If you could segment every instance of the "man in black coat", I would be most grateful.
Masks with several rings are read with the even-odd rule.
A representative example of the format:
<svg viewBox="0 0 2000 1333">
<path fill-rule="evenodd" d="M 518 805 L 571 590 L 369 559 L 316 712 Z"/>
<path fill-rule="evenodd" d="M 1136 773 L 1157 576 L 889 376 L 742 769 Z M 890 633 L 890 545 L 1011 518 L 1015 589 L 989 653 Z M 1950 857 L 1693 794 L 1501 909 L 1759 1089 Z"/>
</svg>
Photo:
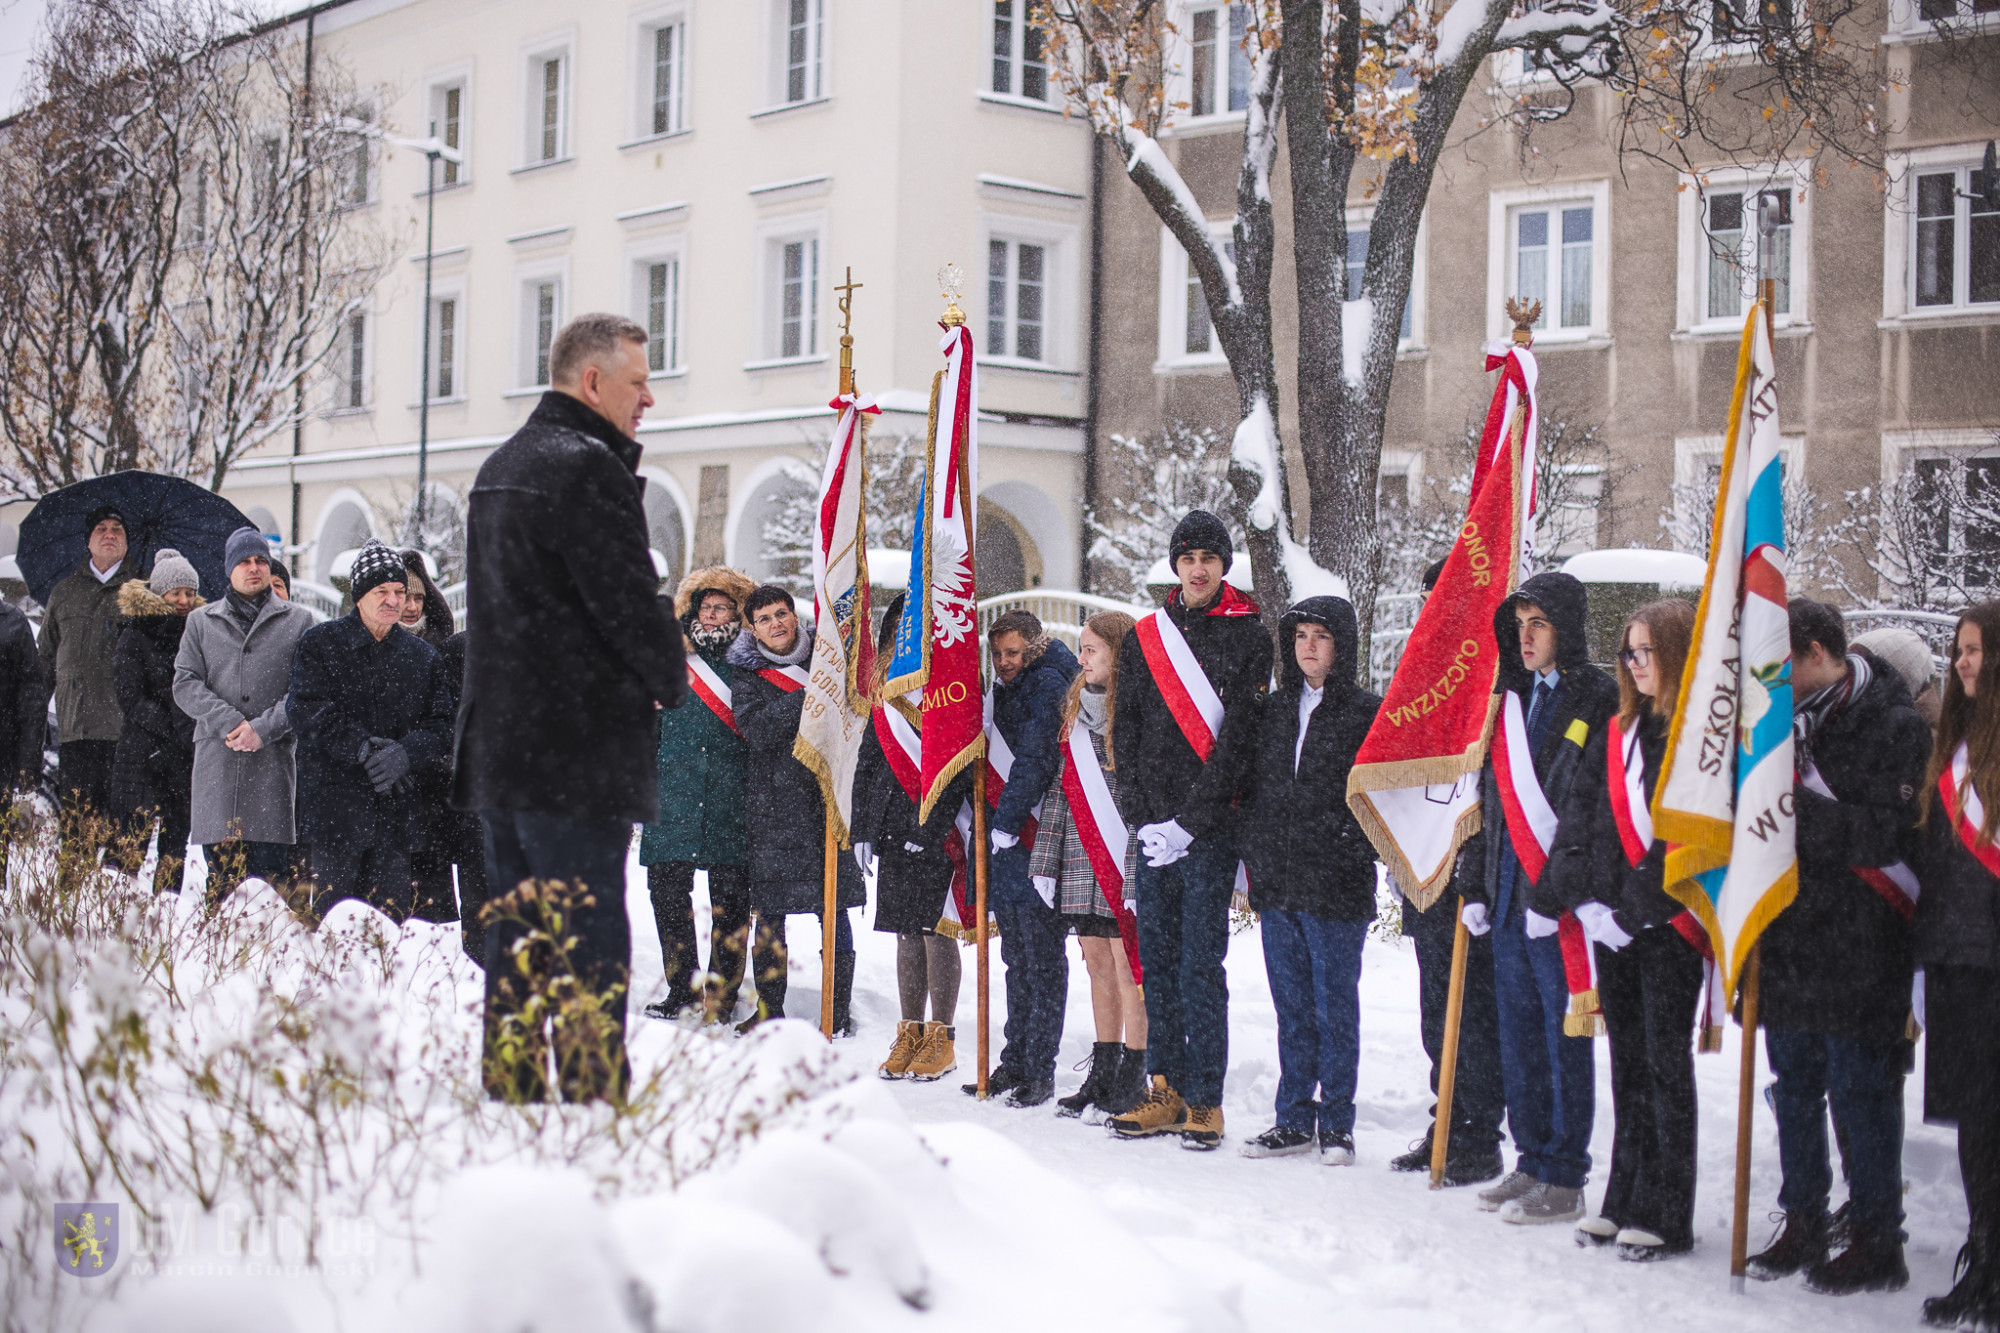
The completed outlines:
<svg viewBox="0 0 2000 1333">
<path fill-rule="evenodd" d="M 1295 604 L 1280 620 L 1281 682 L 1260 704 L 1256 730 L 1237 733 L 1253 749 L 1246 763 L 1237 826 L 1248 874 L 1250 903 L 1260 918 L 1267 974 L 1277 1015 L 1280 1070 L 1273 1127 L 1246 1143 L 1243 1155 L 1262 1158 L 1317 1151 L 1324 1165 L 1352 1165 L 1360 1023 L 1359 984 L 1363 946 L 1375 915 L 1376 853 L 1344 799 L 1350 770 L 1382 701 L 1356 682 L 1358 625 L 1352 605 L 1342 598 L 1318 595 Z"/>
<path fill-rule="evenodd" d="M 448 755 L 452 698 L 437 651 L 400 625 L 405 569 L 398 553 L 371 539 L 356 556 L 350 577 L 355 607 L 348 615 L 313 626 L 302 635 L 295 651 L 286 711 L 299 737 L 299 816 L 315 885 L 312 908 L 317 917 L 345 898 L 361 899 L 401 922 L 412 910 L 411 852 L 420 837 L 422 812 L 414 775 Z"/>
<path fill-rule="evenodd" d="M 1018 609 L 995 618 L 987 633 L 994 674 L 992 724 L 1012 752 L 1014 762 L 989 824 L 991 905 L 999 926 L 1007 996 L 1007 1015 L 999 1066 L 989 1079 L 989 1094 L 1007 1093 L 1009 1106 L 1039 1106 L 1053 1097 L 1055 1064 L 1067 1001 L 1067 928 L 1053 904 L 1044 902 L 1030 880 L 1027 823 L 1061 768 L 1061 715 L 1069 687 L 1080 668 L 1068 646 L 1048 635 L 1037 617 Z M 977 1094 L 976 1081 L 964 1090 Z"/>
<path fill-rule="evenodd" d="M 1506 709 L 1519 707 L 1535 779 L 1551 812 L 1559 812 L 1578 773 L 1588 740 L 1616 711 L 1619 691 L 1611 677 L 1587 661 L 1587 592 L 1571 575 L 1552 572 L 1533 576 L 1499 607 L 1493 624 L 1500 664 L 1496 686 L 1503 708 L 1482 775 L 1482 829 L 1461 853 L 1454 877 L 1469 932 L 1492 935 L 1495 988 L 1507 1118 L 1517 1149 L 1516 1170 L 1478 1197 L 1482 1208 L 1522 1224 L 1576 1220 L 1590 1165 L 1588 1148 L 1594 1115 L 1594 1057 L 1591 1035 L 1566 1035 L 1570 990 L 1555 923 L 1561 906 L 1537 896 L 1537 883 L 1515 849 L 1522 840 L 1534 849 L 1535 831 L 1517 825 L 1503 800 L 1495 755 L 1507 742 Z"/>
<path fill-rule="evenodd" d="M 1252 600 L 1223 581 L 1234 556 L 1226 527 L 1212 514 L 1195 509 L 1177 527 L 1170 546 L 1169 561 L 1179 582 L 1152 626 L 1143 621 L 1121 642 L 1113 746 L 1119 773 L 1118 802 L 1124 821 L 1143 847 L 1136 887 L 1139 945 L 1149 1028 L 1148 1069 L 1154 1084 L 1145 1103 L 1109 1124 L 1123 1137 L 1179 1132 L 1190 1149 L 1213 1150 L 1222 1142 L 1222 1089 L 1227 1065 L 1227 987 L 1223 967 L 1239 854 L 1230 829 L 1230 802 L 1239 785 L 1238 759 L 1248 748 L 1231 741 L 1234 730 L 1254 724 L 1256 704 L 1270 684 L 1274 646 Z M 1199 695 L 1221 703 L 1220 725 L 1210 730 L 1197 709 L 1187 724 L 1205 741 L 1199 750 L 1163 689 L 1179 703 Z M 1170 629 L 1187 646 L 1197 681 L 1174 672 L 1160 649 Z"/>
<path fill-rule="evenodd" d="M 578 940 L 578 970 L 587 989 L 605 1001 L 616 1028 L 599 1050 L 564 1055 L 563 1095 L 584 1100 L 622 1093 L 626 1077 L 623 1028 L 631 939 L 625 907 L 625 856 L 633 824 L 655 813 L 654 710 L 679 705 L 687 691 L 681 638 L 657 595 L 637 466 L 642 452 L 635 431 L 650 403 L 644 329 L 621 316 L 589 313 L 566 324 L 551 349 L 552 384 L 522 428 L 482 465 L 467 502 L 468 643 L 453 792 L 454 804 L 482 815 L 490 893 L 508 895 L 527 879 L 582 885 L 593 898 L 565 923 Z M 510 1014 L 499 986 L 520 927 L 511 925 L 488 930 L 488 1054 Z M 492 1095 L 540 1099 L 547 1094 L 541 1070 L 522 1058 L 511 1071 L 488 1067 Z M 538 1061 L 542 1048 L 531 1039 L 526 1051 Z"/>
<path fill-rule="evenodd" d="M 1808 1286 L 1833 1293 L 1901 1287 L 1908 1281 L 1902 1253 L 1903 1078 L 1911 1055 L 1905 1036 L 1913 972 L 1914 879 L 1896 882 L 1917 859 L 1914 829 L 1932 739 L 1900 676 L 1864 650 L 1850 650 L 1840 613 L 1824 604 L 1798 597 L 1789 604 L 1795 716 L 1798 894 L 1761 936 L 1760 1009 L 1775 1085 L 1785 1224 L 1771 1247 L 1748 1262 L 1752 1276 L 1774 1279 L 1806 1269 Z M 1841 1255 L 1828 1261 L 1827 1217 L 1831 1175 L 1826 1128 L 1828 1102 L 1847 1149 L 1852 1241 Z"/>
<path fill-rule="evenodd" d="M 8 792 L 34 790 L 43 775 L 48 687 L 42 675 L 40 656 L 35 642 L 33 628 L 26 615 L 10 603 L 0 602 L 0 775 Z"/>
</svg>

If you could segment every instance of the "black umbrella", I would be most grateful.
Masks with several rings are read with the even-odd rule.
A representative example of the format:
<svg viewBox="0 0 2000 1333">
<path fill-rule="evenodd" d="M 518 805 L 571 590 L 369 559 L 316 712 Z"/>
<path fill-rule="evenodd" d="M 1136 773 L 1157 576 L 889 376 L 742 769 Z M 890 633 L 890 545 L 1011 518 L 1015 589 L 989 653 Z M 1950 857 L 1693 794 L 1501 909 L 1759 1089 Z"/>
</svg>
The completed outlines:
<svg viewBox="0 0 2000 1333">
<path fill-rule="evenodd" d="M 228 580 L 222 567 L 225 543 L 230 532 L 253 525 L 231 502 L 193 482 L 165 474 L 128 470 L 76 483 L 46 495 L 22 521 L 16 557 L 21 574 L 35 600 L 45 605 L 55 585 L 88 557 L 86 518 L 102 505 L 117 509 L 125 521 L 129 548 L 143 574 L 150 571 L 155 553 L 162 548 L 174 548 L 191 562 L 199 576 L 203 596 L 213 601 L 225 595 Z"/>
</svg>

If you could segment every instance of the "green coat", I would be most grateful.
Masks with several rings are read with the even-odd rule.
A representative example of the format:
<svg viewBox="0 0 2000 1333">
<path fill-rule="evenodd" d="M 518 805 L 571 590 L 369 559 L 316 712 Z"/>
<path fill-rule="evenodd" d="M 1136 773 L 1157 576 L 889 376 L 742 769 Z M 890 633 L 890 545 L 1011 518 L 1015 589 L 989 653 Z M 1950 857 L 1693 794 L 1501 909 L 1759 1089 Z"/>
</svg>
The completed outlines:
<svg viewBox="0 0 2000 1333">
<path fill-rule="evenodd" d="M 739 866 L 747 863 L 745 808 L 746 741 L 728 726 L 692 691 L 680 707 L 660 712 L 657 752 L 658 807 L 655 819 L 644 826 L 640 860 L 646 865 L 683 862 L 704 866 Z M 724 682 L 730 681 L 734 671 L 724 661 L 727 646 L 713 650 L 695 649 Z"/>
<path fill-rule="evenodd" d="M 118 740 L 123 725 L 114 680 L 115 645 L 125 617 L 118 604 L 120 586 L 138 575 L 139 559 L 130 553 L 107 581 L 100 582 L 90 571 L 88 557 L 54 587 L 44 611 L 39 647 L 44 685 L 52 690 L 56 706 L 59 742 Z"/>
</svg>

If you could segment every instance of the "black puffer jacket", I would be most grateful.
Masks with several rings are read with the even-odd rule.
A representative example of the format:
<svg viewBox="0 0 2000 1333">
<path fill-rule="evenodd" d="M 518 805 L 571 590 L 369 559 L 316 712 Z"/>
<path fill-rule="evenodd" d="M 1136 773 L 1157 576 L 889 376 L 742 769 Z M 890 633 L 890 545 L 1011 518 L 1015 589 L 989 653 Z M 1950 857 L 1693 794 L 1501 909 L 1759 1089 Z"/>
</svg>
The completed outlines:
<svg viewBox="0 0 2000 1333">
<path fill-rule="evenodd" d="M 1637 867 L 1629 865 L 1611 807 L 1607 774 L 1607 744 L 1612 728 L 1607 724 L 1590 737 L 1578 775 L 1563 805 L 1558 807 L 1559 825 L 1548 866 L 1534 896 L 1546 916 L 1595 900 L 1613 908 L 1623 928 L 1634 935 L 1641 929 L 1666 923 L 1685 909 L 1664 890 L 1664 842 L 1656 838 Z M 1645 712 L 1636 721 L 1644 763 L 1644 791 L 1651 802 L 1664 758 L 1670 718 Z"/>
<path fill-rule="evenodd" d="M 1552 807 L 1559 815 L 1582 767 L 1587 746 L 1617 709 L 1617 683 L 1605 672 L 1589 663 L 1586 637 L 1587 589 L 1576 577 L 1551 571 L 1527 579 L 1497 610 L 1494 623 L 1499 663 L 1495 695 L 1513 691 L 1520 696 L 1524 725 L 1531 709 L 1536 678 L 1521 662 L 1516 606 L 1525 603 L 1540 607 L 1556 629 L 1559 685 L 1548 706 L 1554 710 L 1534 756 L 1535 773 Z M 1495 768 L 1490 755 L 1481 774 L 1482 826 L 1461 851 L 1454 874 L 1454 890 L 1470 902 L 1485 903 L 1496 925 L 1522 905 L 1551 917 L 1563 907 L 1544 886 L 1530 885 L 1513 852 Z M 1496 720 L 1492 745 L 1504 744 L 1501 721 Z M 1502 871 L 1511 880 L 1502 894 Z"/>
<path fill-rule="evenodd" d="M 1345 799 L 1349 771 L 1382 700 L 1353 681 L 1359 632 L 1353 607 L 1342 598 L 1322 596 L 1302 600 L 1281 618 L 1278 638 L 1283 645 L 1281 685 L 1258 702 L 1254 726 L 1237 731 L 1230 743 L 1250 746 L 1248 759 L 1231 765 L 1244 773 L 1237 823 L 1239 849 L 1248 869 L 1252 909 L 1302 912 L 1332 920 L 1366 920 L 1375 917 L 1376 855 Z M 1305 680 L 1289 644 L 1301 622 L 1321 623 L 1334 635 L 1336 656 L 1321 699 L 1309 717 L 1302 750 L 1299 746 L 1299 708 Z"/>
<path fill-rule="evenodd" d="M 823 907 L 825 813 L 818 778 L 792 755 L 805 697 L 803 689 L 787 691 L 759 673 L 773 665 L 758 649 L 753 633 L 746 627 L 731 646 L 726 659 L 732 669 L 732 710 L 748 746 L 744 797 L 749 846 L 748 869 L 752 902 L 760 913 L 775 914 L 819 912 Z M 866 903 L 866 886 L 851 856 L 838 855 L 838 903 L 844 908 Z M 812 627 L 801 625 L 806 661 L 811 661 Z"/>
<path fill-rule="evenodd" d="M 1797 897 L 1762 933 L 1761 1012 L 1768 1026 L 1873 1042 L 1894 1041 L 1902 1035 L 1910 1004 L 1913 934 L 1910 924 L 1852 868 L 1916 862 L 1916 800 L 1929 756 L 1931 735 L 1896 672 L 1871 656 L 1868 686 L 1812 731 L 1811 759 L 1837 801 L 1800 785 L 1795 789 L 1799 883 Z"/>
<path fill-rule="evenodd" d="M 173 697 L 175 665 L 187 620 L 142 581 L 134 579 L 118 588 L 118 606 L 124 617 L 114 649 L 113 679 L 118 704 L 123 720 L 115 754 L 110 798 L 115 812 L 134 812 L 160 808 L 171 794 L 185 800 L 191 791 L 194 745 L 194 720 L 177 706 Z"/>
<path fill-rule="evenodd" d="M 1060 721 L 1066 694 L 1080 667 L 1074 655 L 1064 642 L 1051 638 L 1041 653 L 1011 681 L 994 683 L 993 722 L 1013 754 L 1013 768 L 992 816 L 991 828 L 1018 836 L 1028 816 L 1061 769 Z"/>
<path fill-rule="evenodd" d="M 1954 966 L 2000 971 L 2000 881 L 1966 846 L 1952 826 L 1935 789 L 1929 795 L 1918 870 L 1923 891 L 1916 912 L 1916 961 L 1919 966 Z M 1981 794 L 1989 812 L 1992 808 L 1992 797 Z"/>
<path fill-rule="evenodd" d="M 1255 725 L 1257 703 L 1270 686 L 1274 647 L 1254 602 L 1225 583 L 1215 603 L 1198 612 L 1188 612 L 1176 587 L 1160 613 L 1172 618 L 1223 704 L 1224 718 L 1213 761 L 1203 763 L 1165 703 L 1134 629 L 1119 645 L 1118 697 L 1112 737 L 1120 778 L 1118 802 L 1123 819 L 1134 836 L 1143 825 L 1177 819 L 1187 832 L 1197 837 L 1228 831 L 1231 795 L 1241 786 L 1242 774 L 1230 766 L 1247 760 L 1251 748 L 1230 736 L 1236 729 Z"/>
</svg>

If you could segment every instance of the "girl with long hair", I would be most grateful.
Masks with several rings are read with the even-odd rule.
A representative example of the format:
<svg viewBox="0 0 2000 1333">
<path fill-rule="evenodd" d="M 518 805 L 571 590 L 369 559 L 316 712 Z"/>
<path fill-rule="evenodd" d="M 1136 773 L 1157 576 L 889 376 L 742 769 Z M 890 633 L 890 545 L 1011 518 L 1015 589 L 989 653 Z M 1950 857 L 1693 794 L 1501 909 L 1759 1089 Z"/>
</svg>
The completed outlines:
<svg viewBox="0 0 2000 1333">
<path fill-rule="evenodd" d="M 1932 1123 L 1957 1124 L 1960 1167 L 1970 1220 L 1968 1241 L 1959 1254 L 1953 1290 L 1923 1303 L 1924 1322 L 1937 1327 L 2000 1327 L 2000 846 L 1995 845 L 2000 823 L 2000 601 L 1985 601 L 1963 611 L 1955 630 L 1936 740 L 1922 797 L 1923 851 L 1915 925 L 1921 1021 L 1927 1021 L 1924 1118 Z"/>
<path fill-rule="evenodd" d="M 1642 606 L 1626 621 L 1616 662 L 1620 699 L 1618 714 L 1588 744 L 1581 771 L 1562 812 L 1554 851 L 1546 871 L 1553 897 L 1574 913 L 1595 949 L 1597 991 L 1610 1048 L 1614 1132 L 1609 1173 L 1600 1214 L 1579 1222 L 1578 1243 L 1616 1246 L 1621 1258 L 1645 1262 L 1692 1249 L 1695 1187 L 1696 1115 L 1693 1050 L 1696 1011 L 1704 980 L 1704 957 L 1693 941 L 1701 929 L 1664 887 L 1664 842 L 1652 836 L 1650 808 L 1692 638 L 1697 608 L 1683 599 L 1666 599 Z"/>
<path fill-rule="evenodd" d="M 1080 632 L 1077 656 L 1081 668 L 1065 699 L 1059 732 L 1066 756 L 1045 796 L 1029 872 L 1036 887 L 1059 912 L 1069 932 L 1077 936 L 1090 982 L 1095 1037 L 1086 1077 L 1074 1094 L 1058 1099 L 1058 1114 L 1075 1118 L 1094 1107 L 1109 1115 L 1127 1112 L 1144 1097 L 1147 1024 L 1142 994 L 1134 975 L 1120 923 L 1132 924 L 1123 904 L 1135 891 L 1137 837 L 1129 837 L 1122 870 L 1123 880 L 1108 896 L 1096 873 L 1065 790 L 1064 774 L 1071 757 L 1070 737 L 1081 725 L 1112 802 L 1117 798 L 1117 777 L 1111 732 L 1116 706 L 1118 646 L 1136 621 L 1119 610 L 1092 614 Z"/>
</svg>

